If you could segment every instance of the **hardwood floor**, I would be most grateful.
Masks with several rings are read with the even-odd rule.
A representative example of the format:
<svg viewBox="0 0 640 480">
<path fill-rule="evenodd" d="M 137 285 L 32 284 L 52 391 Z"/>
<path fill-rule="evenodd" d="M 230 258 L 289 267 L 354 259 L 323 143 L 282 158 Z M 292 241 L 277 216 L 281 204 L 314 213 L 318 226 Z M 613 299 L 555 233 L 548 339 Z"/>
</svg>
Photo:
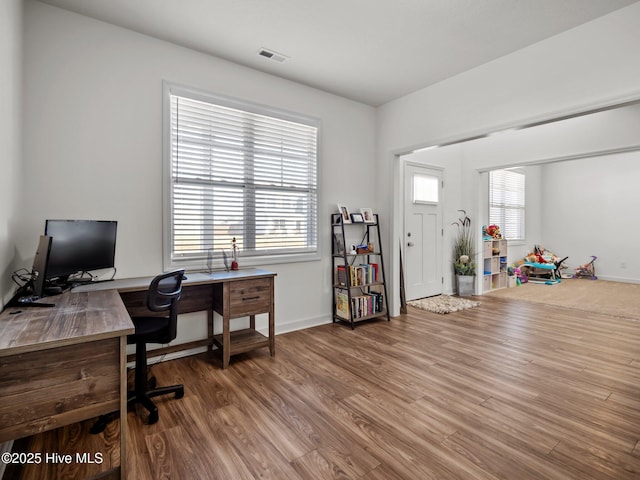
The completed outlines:
<svg viewBox="0 0 640 480">
<path fill-rule="evenodd" d="M 391 320 L 360 324 L 354 330 L 334 324 L 277 336 L 275 357 L 269 357 L 267 349 L 232 358 L 230 369 L 220 370 L 220 358 L 200 355 L 155 365 L 152 370 L 162 384 L 185 383 L 185 398 L 159 400 L 160 422 L 149 427 L 133 412 L 129 412 L 129 478 L 140 480 L 175 479 L 314 479 L 562 480 L 575 479 L 620 480 L 640 478 L 640 321 L 636 320 L 484 296 L 478 308 L 441 316 L 410 308 L 408 314 Z M 101 465 L 72 465 L 62 469 L 45 466 L 43 474 L 24 468 L 21 478 L 73 478 L 81 467 L 83 475 L 117 462 L 117 425 L 112 424 L 104 435 L 87 435 L 89 422 L 32 438 L 29 449 L 44 452 L 102 452 L 106 461 Z"/>
</svg>

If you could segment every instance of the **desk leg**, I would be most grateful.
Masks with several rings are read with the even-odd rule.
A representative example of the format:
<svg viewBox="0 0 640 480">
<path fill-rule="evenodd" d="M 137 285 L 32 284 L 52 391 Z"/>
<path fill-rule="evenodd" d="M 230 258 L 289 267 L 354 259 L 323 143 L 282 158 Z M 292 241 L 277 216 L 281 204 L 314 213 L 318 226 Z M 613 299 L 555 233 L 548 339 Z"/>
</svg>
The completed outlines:
<svg viewBox="0 0 640 480">
<path fill-rule="evenodd" d="M 273 356 L 275 355 L 275 309 L 274 304 L 275 300 L 274 295 L 274 280 L 275 279 L 271 278 L 270 289 L 270 295 L 269 318 L 269 334 L 269 345 L 270 355 Z"/>
<path fill-rule="evenodd" d="M 208 352 L 211 352 L 213 348 L 213 343 L 211 339 L 213 338 L 214 334 L 214 312 L 213 308 L 212 308 L 207 311 L 208 323 L 207 330 L 208 328 L 208 337 L 209 343 L 208 348 Z"/>
<path fill-rule="evenodd" d="M 230 299 L 229 282 L 225 282 L 223 286 L 223 330 L 222 334 L 223 338 L 222 367 L 224 370 L 229 366 L 231 349 L 230 334 Z"/>
<path fill-rule="evenodd" d="M 121 380 L 120 385 L 120 479 L 126 479 L 127 463 L 126 446 L 127 448 L 127 388 L 127 376 L 126 365 L 127 361 L 126 348 L 126 337 L 122 336 L 120 339 L 120 376 Z"/>
</svg>

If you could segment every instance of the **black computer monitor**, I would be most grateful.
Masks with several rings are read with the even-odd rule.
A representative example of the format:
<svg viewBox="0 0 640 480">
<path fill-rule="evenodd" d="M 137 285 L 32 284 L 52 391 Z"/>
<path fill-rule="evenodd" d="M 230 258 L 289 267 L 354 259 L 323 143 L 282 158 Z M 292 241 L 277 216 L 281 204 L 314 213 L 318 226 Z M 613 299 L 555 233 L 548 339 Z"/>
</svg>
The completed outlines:
<svg viewBox="0 0 640 480">
<path fill-rule="evenodd" d="M 20 287 L 12 299 L 8 302 L 7 307 L 50 307 L 55 305 L 51 303 L 44 303 L 37 300 L 45 296 L 46 290 L 46 281 L 47 277 L 46 272 L 52 239 L 50 236 L 42 235 L 40 237 L 33 263 L 31 274 L 29 281 Z M 21 312 L 18 309 L 17 313 Z"/>
<path fill-rule="evenodd" d="M 108 268 L 114 268 L 117 222 L 113 221 L 83 220 L 46 220 L 45 235 L 51 236 L 52 242 L 45 276 L 49 279 L 59 278 L 65 281 L 73 274 Z"/>
<path fill-rule="evenodd" d="M 32 269 L 32 283 L 33 295 L 40 297 L 44 297 L 45 285 L 45 281 L 47 277 L 46 271 L 52 242 L 51 236 L 41 235 L 34 259 Z"/>
</svg>

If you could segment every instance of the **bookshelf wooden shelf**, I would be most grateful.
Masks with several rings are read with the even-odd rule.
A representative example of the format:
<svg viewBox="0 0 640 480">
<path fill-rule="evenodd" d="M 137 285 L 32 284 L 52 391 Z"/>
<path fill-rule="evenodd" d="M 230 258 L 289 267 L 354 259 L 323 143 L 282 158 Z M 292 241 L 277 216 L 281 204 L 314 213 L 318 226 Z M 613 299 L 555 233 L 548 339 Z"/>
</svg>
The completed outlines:
<svg viewBox="0 0 640 480">
<path fill-rule="evenodd" d="M 354 329 L 357 322 L 379 318 L 390 320 L 388 308 L 384 263 L 379 226 L 379 216 L 374 214 L 372 223 L 343 223 L 341 214 L 331 214 L 332 240 L 332 270 L 333 300 L 332 309 L 333 321 L 347 323 Z M 355 254 L 349 245 L 355 245 Z"/>
<path fill-rule="evenodd" d="M 507 240 L 503 239 L 490 239 L 483 241 L 483 292 L 488 292 L 496 289 L 508 287 L 507 264 Z"/>
</svg>

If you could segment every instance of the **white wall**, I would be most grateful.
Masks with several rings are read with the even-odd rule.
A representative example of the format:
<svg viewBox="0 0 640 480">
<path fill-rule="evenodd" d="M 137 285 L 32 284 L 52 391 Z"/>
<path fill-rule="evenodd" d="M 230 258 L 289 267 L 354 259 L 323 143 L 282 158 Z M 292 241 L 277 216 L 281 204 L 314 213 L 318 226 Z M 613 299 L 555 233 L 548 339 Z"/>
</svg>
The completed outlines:
<svg viewBox="0 0 640 480">
<path fill-rule="evenodd" d="M 640 64 L 637 60 L 637 47 L 640 43 L 640 2 L 437 84 L 383 105 L 378 111 L 378 186 L 388 200 L 382 209 L 383 215 L 394 219 L 387 243 L 397 249 L 398 241 L 400 203 L 396 194 L 397 179 L 396 154 L 407 152 L 417 147 L 438 144 L 558 116 L 581 111 L 593 106 L 609 104 L 622 99 L 640 97 Z M 459 179 L 461 195 L 459 205 L 477 218 L 477 207 L 482 201 L 479 190 L 479 176 L 475 159 L 471 157 L 464 162 Z M 397 262 L 393 257 L 391 267 L 391 285 L 393 313 L 397 313 L 399 307 Z"/>
<path fill-rule="evenodd" d="M 622 154 L 554 163 L 542 167 L 543 207 L 544 214 L 542 220 L 543 228 L 542 243 L 559 256 L 569 256 L 567 263 L 572 269 L 590 260 L 592 254 L 598 257 L 595 264 L 597 277 L 604 279 L 640 283 L 640 261 L 638 241 L 640 237 L 640 194 L 637 189 L 640 176 L 640 151 Z"/>
<path fill-rule="evenodd" d="M 19 263 L 16 258 L 16 234 L 14 226 L 19 215 L 21 189 L 20 185 L 21 127 L 21 90 L 22 70 L 21 65 L 22 43 L 22 0 L 7 0 L 0 3 L 0 76 L 0 307 L 11 297 L 12 289 L 11 274 Z M 11 450 L 12 442 L 0 443 L 0 454 Z M 6 467 L 5 462 L 0 462 L 0 479 L 3 475 Z"/>
<path fill-rule="evenodd" d="M 276 273 L 276 328 L 278 332 L 330 321 L 330 243 L 329 214 L 337 210 L 336 201 L 353 208 L 364 206 L 377 207 L 377 198 L 371 185 L 374 181 L 375 113 L 373 108 L 171 44 L 37 2 L 27 1 L 25 8 L 25 165 L 29 194 L 24 196 L 25 216 L 17 231 L 25 246 L 20 255 L 32 258 L 37 236 L 43 231 L 45 218 L 113 219 L 119 221 L 116 260 L 118 277 L 149 276 L 162 271 L 162 81 L 166 80 L 219 94 L 235 97 L 319 118 L 322 122 L 320 153 L 320 232 L 323 261 L 267 266 Z M 201 320 L 194 320 L 194 328 L 204 328 Z M 258 327 L 266 327 L 265 319 L 260 319 Z M 182 336 L 193 335 L 182 327 Z"/>
<path fill-rule="evenodd" d="M 464 143 L 466 152 L 466 167 L 471 169 L 485 170 L 529 163 L 542 164 L 559 159 L 569 159 L 595 155 L 599 152 L 626 151 L 638 148 L 640 144 L 640 103 L 628 105 L 513 131 L 507 131 L 476 140 Z"/>
<path fill-rule="evenodd" d="M 9 0 L 0 3 L 0 76 L 0 277 L 0 305 L 4 304 L 9 298 L 12 292 L 11 274 L 20 262 L 17 258 L 17 236 L 15 227 L 21 212 L 21 199 L 22 191 L 20 183 L 21 157 L 21 144 L 22 54 L 22 0 Z"/>
</svg>

